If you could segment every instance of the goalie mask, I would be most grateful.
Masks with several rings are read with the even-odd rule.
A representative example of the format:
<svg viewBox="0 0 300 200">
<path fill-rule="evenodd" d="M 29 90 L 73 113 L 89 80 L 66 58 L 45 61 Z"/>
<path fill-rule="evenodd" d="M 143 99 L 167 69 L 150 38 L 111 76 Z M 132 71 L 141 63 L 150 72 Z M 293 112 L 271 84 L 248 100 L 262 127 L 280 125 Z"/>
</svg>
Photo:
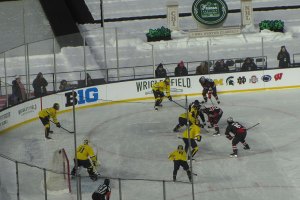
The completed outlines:
<svg viewBox="0 0 300 200">
<path fill-rule="evenodd" d="M 89 140 L 86 138 L 83 139 L 83 144 L 88 145 L 89 144 Z"/>
</svg>

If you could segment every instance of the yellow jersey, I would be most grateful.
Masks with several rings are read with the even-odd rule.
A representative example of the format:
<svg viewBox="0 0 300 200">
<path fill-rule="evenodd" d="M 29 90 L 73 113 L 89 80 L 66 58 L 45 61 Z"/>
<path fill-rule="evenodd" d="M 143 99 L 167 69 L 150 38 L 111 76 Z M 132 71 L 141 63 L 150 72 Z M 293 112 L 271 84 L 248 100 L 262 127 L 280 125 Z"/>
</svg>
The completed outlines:
<svg viewBox="0 0 300 200">
<path fill-rule="evenodd" d="M 166 92 L 166 96 L 170 96 L 170 84 L 167 84 L 163 81 L 159 81 L 161 82 L 156 82 L 156 83 L 152 85 L 152 90 L 157 91 L 164 92 L 164 91 Z"/>
<path fill-rule="evenodd" d="M 85 144 L 81 144 L 83 145 L 78 146 L 76 150 L 77 159 L 80 160 L 86 160 L 90 158 L 91 158 L 92 161 L 96 161 L 97 159 L 94 153 L 94 151 L 92 147 L 88 145 Z"/>
<path fill-rule="evenodd" d="M 183 150 L 175 150 L 175 151 L 169 154 L 169 160 L 180 160 L 187 161 L 187 155 L 185 151 Z"/>
<path fill-rule="evenodd" d="M 196 137 L 196 139 L 200 138 L 200 135 L 201 131 L 199 126 L 195 124 L 193 124 L 189 127 L 190 137 L 191 139 L 195 139 Z M 182 137 L 184 138 L 188 138 L 188 129 L 186 129 L 183 133 Z"/>
<path fill-rule="evenodd" d="M 188 117 L 190 122 L 194 124 L 196 123 L 197 119 L 195 118 L 194 117 L 192 113 L 190 112 L 188 112 Z M 180 115 L 179 117 L 186 119 L 187 119 L 187 113 L 186 112 L 181 114 Z"/>
<path fill-rule="evenodd" d="M 38 115 L 40 118 L 44 118 L 48 117 L 52 118 L 54 123 L 58 123 L 57 118 L 56 109 L 55 109 L 51 107 L 51 108 L 42 109 L 38 114 Z"/>
</svg>

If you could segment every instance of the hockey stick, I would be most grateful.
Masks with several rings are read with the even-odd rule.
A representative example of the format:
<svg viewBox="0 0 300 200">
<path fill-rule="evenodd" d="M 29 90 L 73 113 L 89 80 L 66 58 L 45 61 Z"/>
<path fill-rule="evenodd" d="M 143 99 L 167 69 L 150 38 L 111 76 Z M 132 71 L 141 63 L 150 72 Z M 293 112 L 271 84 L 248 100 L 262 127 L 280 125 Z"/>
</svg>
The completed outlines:
<svg viewBox="0 0 300 200">
<path fill-rule="evenodd" d="M 258 123 L 246 129 L 247 130 L 251 129 L 255 127 L 261 123 Z"/>
<path fill-rule="evenodd" d="M 209 98 L 213 106 L 214 106 L 214 104 L 211 98 Z"/>
<path fill-rule="evenodd" d="M 70 131 L 65 128 L 61 126 L 60 128 L 61 128 L 69 133 L 72 133 L 70 134 L 74 133 L 74 131 Z M 51 123 L 55 124 L 51 119 L 50 122 L 53 122 Z"/>
<path fill-rule="evenodd" d="M 185 109 L 187 109 L 185 107 L 173 100 L 171 100 L 172 102 Z"/>
</svg>

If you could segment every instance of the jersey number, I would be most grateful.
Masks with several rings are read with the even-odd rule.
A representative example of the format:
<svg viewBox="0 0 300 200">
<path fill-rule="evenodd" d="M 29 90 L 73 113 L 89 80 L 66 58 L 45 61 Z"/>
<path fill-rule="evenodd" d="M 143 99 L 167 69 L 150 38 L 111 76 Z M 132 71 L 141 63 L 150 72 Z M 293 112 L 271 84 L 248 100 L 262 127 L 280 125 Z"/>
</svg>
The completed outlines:
<svg viewBox="0 0 300 200">
<path fill-rule="evenodd" d="M 233 123 L 232 125 L 237 128 L 242 128 L 240 124 L 237 123 Z"/>
<path fill-rule="evenodd" d="M 80 147 L 78 150 L 78 152 L 83 153 L 83 152 L 85 149 L 85 147 Z"/>
</svg>

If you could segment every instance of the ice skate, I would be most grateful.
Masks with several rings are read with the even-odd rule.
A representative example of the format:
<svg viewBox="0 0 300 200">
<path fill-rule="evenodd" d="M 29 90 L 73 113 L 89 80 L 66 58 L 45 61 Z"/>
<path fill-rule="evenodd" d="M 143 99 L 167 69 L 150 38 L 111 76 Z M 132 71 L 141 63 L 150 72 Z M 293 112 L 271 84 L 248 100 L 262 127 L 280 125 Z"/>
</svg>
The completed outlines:
<svg viewBox="0 0 300 200">
<path fill-rule="evenodd" d="M 235 153 L 233 153 L 229 155 L 231 156 L 229 157 L 233 158 L 237 158 L 239 156 Z"/>
<path fill-rule="evenodd" d="M 248 144 L 247 144 L 245 145 L 244 145 L 243 149 L 246 150 L 250 150 L 250 148 Z"/>
<path fill-rule="evenodd" d="M 213 136 L 220 136 L 220 132 L 215 132 L 214 134 L 213 132 Z"/>
<path fill-rule="evenodd" d="M 232 154 L 230 154 L 230 157 L 235 158 L 239 157 L 238 156 L 238 152 L 236 148 L 235 151 L 234 149 Z"/>
</svg>

